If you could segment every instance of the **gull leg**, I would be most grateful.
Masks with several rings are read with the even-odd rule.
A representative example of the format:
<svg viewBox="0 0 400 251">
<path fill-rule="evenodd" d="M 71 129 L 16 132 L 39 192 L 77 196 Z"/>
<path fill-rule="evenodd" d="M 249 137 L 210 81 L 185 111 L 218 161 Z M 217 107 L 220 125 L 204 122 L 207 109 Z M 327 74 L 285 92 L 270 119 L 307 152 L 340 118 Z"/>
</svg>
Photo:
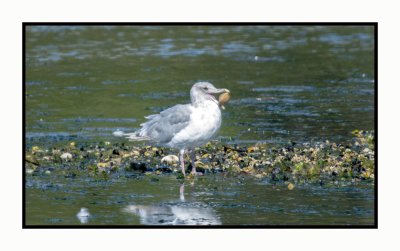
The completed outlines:
<svg viewBox="0 0 400 251">
<path fill-rule="evenodd" d="M 183 149 L 181 149 L 179 153 L 179 159 L 183 175 L 185 178 L 185 171 L 184 156 L 185 150 Z"/>
<path fill-rule="evenodd" d="M 191 172 L 193 175 L 197 175 L 198 173 L 196 172 L 195 161 L 195 153 L 194 149 L 190 149 L 189 153 L 191 161 L 192 168 Z"/>
</svg>

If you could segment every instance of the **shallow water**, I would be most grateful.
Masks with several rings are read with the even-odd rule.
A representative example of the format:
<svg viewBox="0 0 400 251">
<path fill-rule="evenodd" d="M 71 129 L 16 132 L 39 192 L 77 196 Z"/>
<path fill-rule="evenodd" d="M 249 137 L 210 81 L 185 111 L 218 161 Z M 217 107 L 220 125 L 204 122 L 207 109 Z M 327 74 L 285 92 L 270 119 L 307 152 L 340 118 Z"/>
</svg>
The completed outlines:
<svg viewBox="0 0 400 251">
<path fill-rule="evenodd" d="M 373 199 L 373 187 L 363 185 L 342 187 L 323 187 L 312 185 L 304 185 L 296 187 L 292 190 L 288 190 L 286 184 L 272 185 L 266 181 L 242 177 L 227 178 L 217 174 L 198 178 L 192 183 L 181 184 L 174 175 L 122 177 L 107 181 L 90 178 L 68 178 L 32 177 L 27 184 L 27 213 L 26 224 L 31 225 L 91 225 L 222 225 L 341 225 L 372 225 L 374 221 Z M 81 208 L 87 208 L 90 215 L 86 217 L 78 217 L 77 215 Z"/>
<path fill-rule="evenodd" d="M 232 97 L 223 114 L 223 123 L 217 139 L 224 143 L 246 145 L 262 142 L 274 144 L 331 140 L 331 142 L 347 143 L 354 129 L 372 130 L 374 126 L 374 27 L 358 26 L 143 26 L 29 26 L 26 30 L 26 77 L 25 81 L 26 121 L 26 150 L 35 145 L 44 145 L 46 149 L 73 141 L 77 142 L 124 141 L 111 135 L 114 130 L 134 131 L 144 120 L 144 116 L 155 113 L 176 104 L 189 102 L 189 89 L 197 81 L 210 81 L 217 87 L 230 89 Z M 183 188 L 174 175 L 151 177 L 146 176 L 122 177 L 106 181 L 87 176 L 71 177 L 52 175 L 26 176 L 26 221 L 27 225 L 78 224 L 128 225 L 135 224 L 197 224 L 304 225 L 322 224 L 355 225 L 374 224 L 374 188 L 370 185 L 355 185 L 343 187 L 298 186 L 290 191 L 282 184 L 276 186 L 265 181 L 241 177 L 229 178 L 217 174 L 196 179 L 195 185 L 185 184 Z M 91 216 L 78 218 L 77 214 L 83 208 L 87 208 Z"/>
<path fill-rule="evenodd" d="M 350 132 L 355 129 L 372 130 L 374 123 L 374 40 L 372 27 L 354 26 L 199 26 L 191 27 L 171 26 L 27 26 L 26 43 L 26 137 L 28 145 L 69 140 L 84 141 L 115 140 L 111 133 L 118 129 L 132 131 L 144 121 L 144 116 L 177 104 L 189 102 L 189 89 L 194 82 L 203 80 L 231 90 L 232 98 L 223 114 L 224 120 L 218 138 L 225 142 L 246 144 L 260 141 L 273 143 L 300 142 L 326 140 L 344 142 L 350 137 Z"/>
</svg>

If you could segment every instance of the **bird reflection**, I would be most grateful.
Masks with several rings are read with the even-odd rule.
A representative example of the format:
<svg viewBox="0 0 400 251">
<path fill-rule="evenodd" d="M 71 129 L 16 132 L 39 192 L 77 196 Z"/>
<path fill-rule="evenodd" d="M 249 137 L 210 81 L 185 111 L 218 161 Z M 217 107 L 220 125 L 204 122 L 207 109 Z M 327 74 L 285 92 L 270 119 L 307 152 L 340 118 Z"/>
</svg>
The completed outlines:
<svg viewBox="0 0 400 251">
<path fill-rule="evenodd" d="M 160 206 L 130 205 L 129 205 L 122 210 L 125 212 L 134 214 L 140 217 L 140 223 L 146 225 L 217 225 L 222 224 L 212 208 L 209 208 L 206 204 L 199 202 L 185 202 L 185 184 L 181 184 L 179 191 L 180 194 L 178 202 L 165 203 L 170 205 Z"/>
</svg>

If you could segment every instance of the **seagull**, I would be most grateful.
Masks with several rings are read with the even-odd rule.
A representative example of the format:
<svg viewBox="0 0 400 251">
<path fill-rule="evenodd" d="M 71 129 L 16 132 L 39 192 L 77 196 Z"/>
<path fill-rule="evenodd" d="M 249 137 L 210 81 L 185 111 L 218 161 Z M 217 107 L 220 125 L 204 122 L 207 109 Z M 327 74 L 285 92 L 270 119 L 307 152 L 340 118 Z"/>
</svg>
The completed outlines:
<svg viewBox="0 0 400 251">
<path fill-rule="evenodd" d="M 207 143 L 218 131 L 221 125 L 222 120 L 220 107 L 221 105 L 215 96 L 225 93 L 230 93 L 229 89 L 219 89 L 209 82 L 198 82 L 193 85 L 190 91 L 191 104 L 179 104 L 169 108 L 157 114 L 146 116 L 147 121 L 141 125 L 140 129 L 132 133 L 124 133 L 120 131 L 113 132 L 115 136 L 125 136 L 131 141 L 138 141 L 147 140 L 163 146 L 179 149 L 179 161 L 183 175 L 185 176 L 185 172 L 184 153 L 189 153 L 192 166 L 191 174 L 197 175 L 195 164 L 195 155 L 194 148 L 199 147 Z"/>
</svg>

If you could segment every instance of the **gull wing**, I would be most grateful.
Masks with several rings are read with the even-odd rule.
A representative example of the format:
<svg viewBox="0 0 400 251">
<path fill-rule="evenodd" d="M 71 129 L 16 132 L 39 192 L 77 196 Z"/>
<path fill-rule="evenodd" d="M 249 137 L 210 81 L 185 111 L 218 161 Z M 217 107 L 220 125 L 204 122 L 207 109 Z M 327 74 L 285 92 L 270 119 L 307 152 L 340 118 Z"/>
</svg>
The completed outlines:
<svg viewBox="0 0 400 251">
<path fill-rule="evenodd" d="M 143 127 L 138 131 L 137 135 L 142 138 L 146 138 L 153 141 L 163 144 L 170 142 L 172 138 L 189 124 L 192 110 L 191 109 L 191 104 L 185 105 L 176 105 L 163 111 L 159 114 L 150 115 L 145 118 L 149 120 L 141 125 Z"/>
</svg>

